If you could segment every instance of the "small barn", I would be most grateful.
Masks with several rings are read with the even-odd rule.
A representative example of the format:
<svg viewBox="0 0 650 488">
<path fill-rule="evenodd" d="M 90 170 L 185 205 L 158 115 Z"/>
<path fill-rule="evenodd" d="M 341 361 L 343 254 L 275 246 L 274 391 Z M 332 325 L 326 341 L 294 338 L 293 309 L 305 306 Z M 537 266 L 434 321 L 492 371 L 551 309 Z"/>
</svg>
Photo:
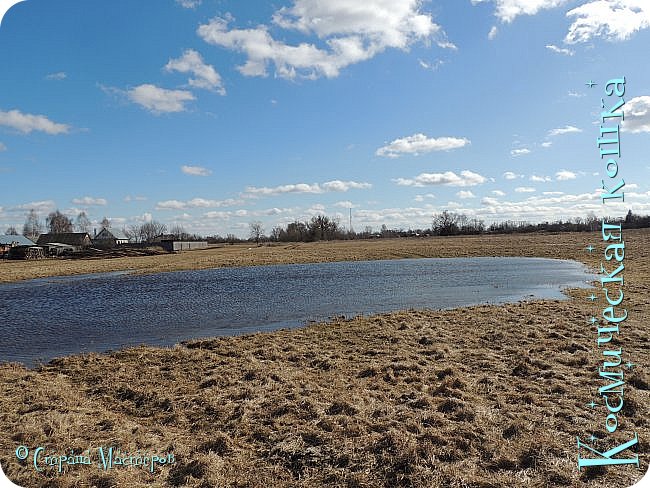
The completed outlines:
<svg viewBox="0 0 650 488">
<path fill-rule="evenodd" d="M 49 255 L 58 255 L 66 253 L 79 251 L 91 246 L 92 242 L 88 233 L 49 233 L 40 235 L 37 244 L 47 249 Z"/>
<path fill-rule="evenodd" d="M 103 228 L 93 239 L 93 243 L 96 247 L 107 248 L 111 248 L 117 246 L 117 245 L 128 244 L 129 240 L 123 231 L 114 229 L 107 228 Z"/>
</svg>

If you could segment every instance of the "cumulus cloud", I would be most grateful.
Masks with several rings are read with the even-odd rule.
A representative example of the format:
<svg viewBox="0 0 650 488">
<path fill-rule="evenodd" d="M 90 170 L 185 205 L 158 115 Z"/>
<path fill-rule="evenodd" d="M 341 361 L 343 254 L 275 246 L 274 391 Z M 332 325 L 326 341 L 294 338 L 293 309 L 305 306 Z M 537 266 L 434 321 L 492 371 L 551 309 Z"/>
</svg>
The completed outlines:
<svg viewBox="0 0 650 488">
<path fill-rule="evenodd" d="M 72 199 L 72 203 L 76 205 L 95 206 L 104 206 L 108 203 L 106 199 L 102 198 L 94 198 L 96 197 L 84 196 L 86 197 Z"/>
<path fill-rule="evenodd" d="M 569 180 L 576 179 L 577 176 L 576 173 L 566 170 L 561 170 L 555 174 L 557 180 L 560 181 L 565 181 Z"/>
<path fill-rule="evenodd" d="M 558 128 L 553 129 L 548 132 L 548 136 L 551 137 L 572 133 L 578 133 L 582 132 L 582 130 L 576 127 L 570 125 L 566 125 L 566 126 Z"/>
<path fill-rule="evenodd" d="M 518 193 L 531 193 L 536 191 L 536 189 L 531 187 L 516 187 L 514 191 Z"/>
<path fill-rule="evenodd" d="M 169 90 L 150 84 L 143 84 L 127 91 L 126 94 L 129 100 L 143 107 L 156 115 L 164 113 L 182 112 L 186 109 L 185 103 L 196 99 L 191 92 L 184 90 Z"/>
<path fill-rule="evenodd" d="M 46 74 L 45 78 L 48 80 L 57 81 L 61 81 L 67 78 L 67 76 L 65 72 L 58 72 L 54 73 Z"/>
<path fill-rule="evenodd" d="M 207 43 L 244 53 L 247 61 L 237 69 L 246 76 L 267 76 L 269 64 L 274 66 L 276 76 L 291 79 L 297 77 L 315 78 L 322 77 L 337 77 L 343 68 L 369 59 L 389 48 L 406 50 L 415 42 L 433 39 L 443 48 L 452 48 L 456 47 L 446 39 L 441 27 L 433 22 L 431 15 L 420 11 L 420 2 L 416 0 L 368 0 L 362 3 L 355 0 L 333 0 L 325 2 L 318 0 L 295 0 L 291 6 L 281 8 L 273 14 L 273 23 L 279 28 L 300 33 L 305 36 L 315 36 L 320 47 L 315 43 L 303 42 L 293 45 L 275 39 L 269 32 L 269 26 L 264 25 L 243 29 L 229 27 L 230 18 L 215 18 L 199 26 L 197 33 Z"/>
<path fill-rule="evenodd" d="M 531 152 L 530 149 L 526 148 L 521 148 L 519 149 L 514 149 L 510 151 L 511 156 L 516 157 L 529 154 Z"/>
<path fill-rule="evenodd" d="M 419 187 L 441 185 L 461 187 L 474 186 L 484 183 L 487 179 L 483 176 L 468 170 L 463 170 L 459 175 L 451 171 L 443 173 L 423 173 L 411 179 L 403 178 L 399 178 L 392 180 L 400 186 L 412 186 Z"/>
<path fill-rule="evenodd" d="M 634 133 L 645 133 L 650 132 L 650 96 L 638 96 L 627 101 L 624 107 L 625 118 L 622 124 L 622 130 Z"/>
<path fill-rule="evenodd" d="M 492 26 L 489 32 L 488 33 L 488 39 L 491 40 L 495 39 L 498 33 L 498 29 L 496 26 Z"/>
<path fill-rule="evenodd" d="M 194 198 L 188 201 L 172 200 L 168 200 L 159 202 L 155 205 L 157 210 L 182 210 L 194 208 L 215 208 L 235 206 L 244 202 L 242 200 L 234 199 L 217 200 L 200 198 Z"/>
<path fill-rule="evenodd" d="M 199 166 L 195 166 L 183 165 L 180 170 L 185 174 L 196 176 L 208 176 L 212 174 L 212 171 L 204 167 Z"/>
<path fill-rule="evenodd" d="M 506 195 L 506 193 L 500 190 L 493 190 L 492 193 L 493 194 L 497 196 L 502 197 Z"/>
<path fill-rule="evenodd" d="M 54 135 L 68 133 L 70 129 L 69 125 L 54 122 L 43 115 L 26 114 L 16 110 L 11 110 L 7 112 L 0 110 L 0 125 L 12 128 L 26 134 L 36 131 L 43 132 L 47 134 Z"/>
<path fill-rule="evenodd" d="M 502 176 L 507 180 L 512 180 L 520 178 L 524 178 L 522 177 L 525 175 L 517 174 L 511 171 L 508 171 L 502 174 Z"/>
<path fill-rule="evenodd" d="M 309 184 L 303 183 L 282 185 L 274 187 L 254 187 L 250 186 L 245 189 L 248 196 L 270 196 L 293 193 L 306 193 L 319 194 L 329 192 L 346 192 L 352 189 L 368 189 L 372 187 L 370 183 L 350 181 L 333 180 L 321 184 L 317 183 Z"/>
<path fill-rule="evenodd" d="M 534 15 L 544 9 L 548 9 L 557 7 L 567 2 L 569 0 L 493 0 L 496 5 L 495 15 L 503 22 L 510 23 L 518 16 L 523 15 Z M 488 1 L 489 0 L 471 0 L 474 5 Z"/>
<path fill-rule="evenodd" d="M 572 56 L 576 53 L 575 52 L 567 48 L 561 48 L 555 45 L 551 44 L 544 46 L 548 49 L 556 53 L 568 56 Z"/>
<path fill-rule="evenodd" d="M 7 146 L 4 143 L 0 142 L 0 152 L 6 151 L 7 150 Z"/>
<path fill-rule="evenodd" d="M 471 191 L 460 190 L 462 191 L 457 192 L 456 195 L 458 198 L 463 199 L 467 199 L 476 198 L 476 194 L 475 196 Z"/>
<path fill-rule="evenodd" d="M 205 63 L 200 54 L 196 50 L 187 49 L 180 58 L 174 59 L 170 59 L 164 69 L 170 72 L 174 71 L 182 73 L 189 73 L 195 76 L 188 80 L 189 85 L 196 88 L 200 88 L 215 91 L 221 95 L 225 95 L 226 91 L 223 86 L 221 77 L 214 67 Z"/>
<path fill-rule="evenodd" d="M 650 4 L 645 0 L 592 0 L 569 11 L 566 15 L 574 19 L 565 38 L 565 42 L 571 44 L 586 42 L 595 37 L 599 37 L 615 41 L 624 41 L 640 30 L 650 27 Z"/>
<path fill-rule="evenodd" d="M 45 200 L 41 201 L 34 201 L 16 206 L 14 209 L 19 210 L 30 210 L 34 209 L 38 213 L 45 213 L 54 210 L 56 203 L 52 200 Z"/>
<path fill-rule="evenodd" d="M 202 2 L 202 0 L 176 0 L 176 3 L 184 8 L 190 9 L 194 9 L 199 6 Z"/>
<path fill-rule="evenodd" d="M 420 133 L 409 136 L 396 139 L 376 151 L 376 155 L 384 157 L 395 158 L 405 154 L 411 154 L 415 155 L 435 151 L 447 151 L 463 147 L 471 143 L 465 138 L 448 137 L 430 138 Z"/>
<path fill-rule="evenodd" d="M 529 179 L 534 182 L 547 182 L 551 181 L 551 178 L 547 176 L 545 176 L 531 175 Z"/>
</svg>

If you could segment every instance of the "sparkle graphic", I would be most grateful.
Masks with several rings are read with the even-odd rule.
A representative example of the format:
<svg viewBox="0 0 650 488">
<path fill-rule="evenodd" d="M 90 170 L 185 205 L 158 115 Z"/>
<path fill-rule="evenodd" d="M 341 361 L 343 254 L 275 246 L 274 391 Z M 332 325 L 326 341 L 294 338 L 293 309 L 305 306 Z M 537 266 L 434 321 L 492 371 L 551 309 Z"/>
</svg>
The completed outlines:
<svg viewBox="0 0 650 488">
<path fill-rule="evenodd" d="M 585 83 L 585 85 L 591 87 L 589 88 L 594 88 L 592 87 L 597 85 L 598 84 L 594 83 L 591 79 L 589 82 Z"/>
<path fill-rule="evenodd" d="M 635 364 L 629 361 L 628 362 L 627 364 L 626 362 L 626 366 L 628 369 L 632 369 L 635 365 Z"/>
<path fill-rule="evenodd" d="M 591 442 L 593 442 L 598 440 L 600 439 L 592 434 L 589 438 Z"/>
<path fill-rule="evenodd" d="M 587 298 L 593 302 L 593 301 L 597 299 L 597 297 L 592 293 L 591 295 L 587 297 Z"/>
<path fill-rule="evenodd" d="M 586 250 L 591 253 L 592 252 L 596 249 L 590 244 L 590 245 L 586 247 Z"/>
<path fill-rule="evenodd" d="M 598 319 L 594 317 L 591 317 L 590 321 L 593 325 L 594 324 L 598 322 Z"/>
<path fill-rule="evenodd" d="M 592 409 L 596 407 L 599 404 L 597 404 L 592 400 L 591 402 L 586 405 L 590 407 L 592 408 Z"/>
</svg>

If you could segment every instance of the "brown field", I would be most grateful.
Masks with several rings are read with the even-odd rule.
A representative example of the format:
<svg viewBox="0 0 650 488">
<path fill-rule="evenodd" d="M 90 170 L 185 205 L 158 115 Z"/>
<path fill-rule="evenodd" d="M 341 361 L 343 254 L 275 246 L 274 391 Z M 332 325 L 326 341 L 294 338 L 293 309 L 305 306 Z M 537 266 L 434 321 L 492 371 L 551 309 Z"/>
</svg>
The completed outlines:
<svg viewBox="0 0 650 488">
<path fill-rule="evenodd" d="M 639 364 L 625 374 L 625 406 L 621 412 L 618 434 L 594 445 L 604 451 L 638 434 L 641 468 L 625 466 L 577 471 L 576 436 L 604 435 L 605 408 L 585 406 L 593 399 L 599 403 L 597 369 L 603 358 L 597 347 L 595 327 L 586 320 L 604 307 L 599 288 L 597 302 L 586 301 L 588 290 L 570 290 L 571 300 L 530 302 L 499 306 L 478 306 L 445 311 L 406 311 L 313 325 L 299 329 L 196 341 L 170 348 L 139 347 L 117 352 L 64 358 L 32 371 L 17 365 L 0 366 L 0 462 L 7 475 L 24 487 L 94 487 L 186 486 L 197 487 L 450 487 L 454 488 L 525 487 L 628 487 L 647 471 L 650 402 L 648 360 L 650 269 L 650 231 L 626 231 L 625 303 L 630 318 L 622 323 L 619 341 L 624 360 Z M 152 272 L 238 265 L 414 257 L 487 256 L 538 256 L 577 259 L 595 267 L 603 256 L 583 251 L 589 241 L 601 250 L 599 238 L 594 234 L 526 235 L 340 242 L 252 248 L 235 246 L 177 255 L 120 260 L 1 264 L 2 280 L 124 269 Z M 177 461 L 150 474 L 141 468 L 118 467 L 105 473 L 94 466 L 74 466 L 59 474 L 53 470 L 37 474 L 31 465 L 17 461 L 14 453 L 18 445 L 46 447 L 48 453 L 78 452 L 103 446 L 115 446 L 126 452 L 173 453 Z"/>
</svg>

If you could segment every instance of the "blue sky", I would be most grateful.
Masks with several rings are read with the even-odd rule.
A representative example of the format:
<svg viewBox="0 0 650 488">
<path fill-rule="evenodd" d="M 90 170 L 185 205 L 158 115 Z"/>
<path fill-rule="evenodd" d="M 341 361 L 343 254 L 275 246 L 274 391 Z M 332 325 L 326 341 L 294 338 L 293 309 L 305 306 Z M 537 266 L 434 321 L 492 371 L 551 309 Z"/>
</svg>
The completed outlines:
<svg viewBox="0 0 650 488">
<path fill-rule="evenodd" d="M 336 217 L 347 227 L 349 207 L 353 209 L 353 227 L 429 227 L 433 213 L 448 209 L 491 222 L 512 219 L 532 222 L 596 214 L 650 213 L 648 138 L 650 130 L 650 67 L 646 61 L 650 38 L 650 6 L 641 0 L 456 0 L 419 2 L 414 0 L 293 0 L 270 3 L 209 0 L 112 1 L 28 0 L 11 8 L 0 26 L 0 233 L 12 224 L 20 229 L 31 207 L 43 217 L 56 208 L 73 217 L 85 210 L 95 225 L 105 216 L 118 228 L 154 219 L 198 233 L 247 236 L 250 221 L 261 220 L 266 229 L 321 213 Z M 620 173 L 626 180 L 626 203 L 604 207 L 597 193 L 604 170 L 595 142 L 604 81 L 625 75 L 627 86 Z M 584 84 L 591 79 L 599 84 L 591 89 Z"/>
</svg>

